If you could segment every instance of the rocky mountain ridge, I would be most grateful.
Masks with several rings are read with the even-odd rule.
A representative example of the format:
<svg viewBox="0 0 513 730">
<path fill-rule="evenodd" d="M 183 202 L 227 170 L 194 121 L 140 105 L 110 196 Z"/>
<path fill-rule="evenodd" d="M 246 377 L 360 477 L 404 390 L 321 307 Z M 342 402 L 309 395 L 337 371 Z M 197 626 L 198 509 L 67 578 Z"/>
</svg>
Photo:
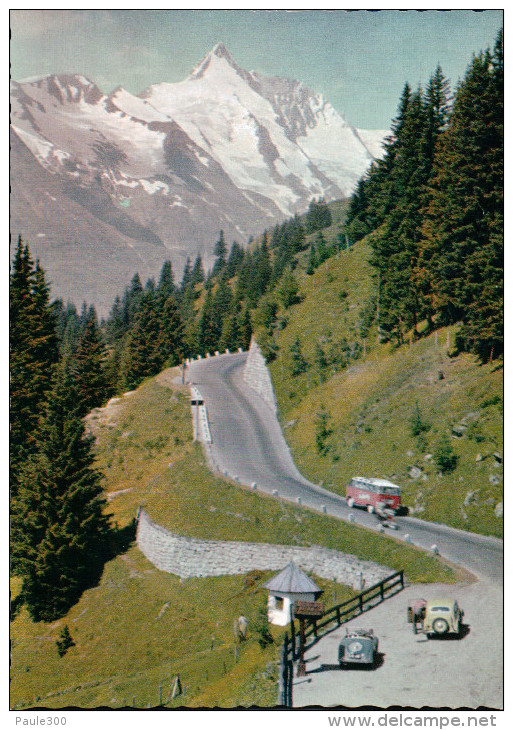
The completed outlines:
<svg viewBox="0 0 513 730">
<path fill-rule="evenodd" d="M 50 75 L 11 83 L 11 229 L 14 241 L 20 233 L 45 269 L 52 284 L 52 294 L 80 303 L 85 299 L 105 314 L 115 296 L 138 270 L 143 279 L 156 274 L 165 259 L 171 259 L 178 279 L 187 258 L 202 254 L 207 265 L 219 230 L 223 229 L 227 240 L 245 244 L 248 238 L 305 209 L 315 196 L 331 200 L 348 196 L 375 156 L 379 155 L 384 131 L 355 130 L 323 97 L 310 91 L 296 80 L 266 77 L 240 68 L 223 45 L 219 43 L 183 82 L 154 84 L 137 97 L 120 87 L 107 95 L 82 74 Z"/>
</svg>

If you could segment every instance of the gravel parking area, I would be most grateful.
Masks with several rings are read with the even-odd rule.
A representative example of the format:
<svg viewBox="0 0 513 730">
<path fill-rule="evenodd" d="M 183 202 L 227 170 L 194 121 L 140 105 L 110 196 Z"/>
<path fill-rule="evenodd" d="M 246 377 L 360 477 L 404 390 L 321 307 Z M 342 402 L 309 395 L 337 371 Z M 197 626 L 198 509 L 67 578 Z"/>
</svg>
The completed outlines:
<svg viewBox="0 0 513 730">
<path fill-rule="evenodd" d="M 319 706 L 324 707 L 378 707 L 475 709 L 480 707 L 503 709 L 503 693 L 502 585 L 480 581 L 472 584 L 456 586 L 440 585 L 411 586 L 368 612 L 326 635 L 306 651 L 307 677 L 294 677 L 293 707 Z M 415 635 L 406 619 L 408 602 L 413 598 L 421 597 L 427 599 L 439 596 L 451 596 L 457 598 L 465 613 L 463 622 L 466 627 L 461 638 L 428 638 L 422 634 Z M 379 639 L 378 660 L 374 668 L 339 669 L 337 657 L 338 644 L 347 626 L 372 628 Z"/>
</svg>

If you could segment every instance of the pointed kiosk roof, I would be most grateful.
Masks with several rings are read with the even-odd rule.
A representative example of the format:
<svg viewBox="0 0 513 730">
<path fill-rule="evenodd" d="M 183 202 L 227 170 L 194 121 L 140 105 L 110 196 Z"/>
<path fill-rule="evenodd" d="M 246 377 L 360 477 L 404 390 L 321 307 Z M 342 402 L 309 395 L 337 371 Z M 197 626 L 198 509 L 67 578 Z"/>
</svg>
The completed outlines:
<svg viewBox="0 0 513 730">
<path fill-rule="evenodd" d="M 291 561 L 283 570 L 264 584 L 264 588 L 274 592 L 285 593 L 315 593 L 322 592 L 322 589 L 297 566 Z"/>
</svg>

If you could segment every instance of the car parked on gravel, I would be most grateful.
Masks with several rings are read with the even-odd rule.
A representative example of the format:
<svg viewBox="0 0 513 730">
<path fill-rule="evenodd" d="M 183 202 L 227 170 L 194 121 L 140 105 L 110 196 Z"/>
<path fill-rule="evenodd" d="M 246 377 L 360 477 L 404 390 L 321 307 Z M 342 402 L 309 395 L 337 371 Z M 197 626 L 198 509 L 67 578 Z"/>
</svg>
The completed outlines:
<svg viewBox="0 0 513 730">
<path fill-rule="evenodd" d="M 455 599 L 451 598 L 435 598 L 427 601 L 425 607 L 423 620 L 422 631 L 429 636 L 437 635 L 440 636 L 452 634 L 460 634 L 462 621 L 464 613 Z"/>
<path fill-rule="evenodd" d="M 346 629 L 346 634 L 339 643 L 338 656 L 340 668 L 345 668 L 350 665 L 362 665 L 373 666 L 375 662 L 378 648 L 378 639 L 374 634 L 373 629 Z"/>
</svg>

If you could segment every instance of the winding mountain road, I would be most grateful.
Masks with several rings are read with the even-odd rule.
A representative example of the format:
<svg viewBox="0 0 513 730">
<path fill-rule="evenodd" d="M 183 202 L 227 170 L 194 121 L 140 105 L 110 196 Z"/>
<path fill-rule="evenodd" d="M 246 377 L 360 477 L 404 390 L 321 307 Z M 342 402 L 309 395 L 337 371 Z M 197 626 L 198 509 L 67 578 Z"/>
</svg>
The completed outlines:
<svg viewBox="0 0 513 730">
<path fill-rule="evenodd" d="M 213 442 L 210 446 L 211 459 L 218 470 L 248 486 L 256 485 L 256 489 L 302 505 L 334 517 L 373 528 L 377 527 L 376 519 L 362 510 L 351 510 L 342 497 L 311 483 L 300 474 L 294 463 L 277 418 L 268 405 L 242 379 L 247 352 L 195 361 L 189 366 L 189 381 L 199 389 L 206 403 Z M 478 576 L 498 582 L 502 582 L 503 560 L 503 546 L 501 540 L 471 533 L 409 517 L 401 517 L 396 519 L 400 529 L 393 535 L 399 539 L 406 539 L 418 546 L 431 551 L 435 544 L 440 554 Z"/>
<path fill-rule="evenodd" d="M 471 585 L 410 587 L 372 611 L 372 625 L 380 636 L 383 662 L 373 673 L 341 672 L 336 662 L 336 648 L 345 626 L 328 634 L 311 646 L 306 656 L 308 673 L 306 678 L 296 678 L 294 685 L 294 706 L 357 707 L 373 705 L 379 707 L 502 707 L 502 613 L 503 541 L 408 517 L 399 517 L 396 538 L 437 553 L 477 576 L 477 581 Z M 345 521 L 376 529 L 376 519 L 362 510 L 351 510 L 342 497 L 309 482 L 297 470 L 275 414 L 259 395 L 244 382 L 243 375 L 247 352 L 191 362 L 188 372 L 189 382 L 198 388 L 207 407 L 212 443 L 206 447 L 213 467 L 243 485 Z M 433 596 L 433 590 L 458 597 L 465 610 L 468 632 L 461 641 L 428 641 L 424 635 L 414 636 L 405 621 L 407 600 L 412 596 Z"/>
</svg>

